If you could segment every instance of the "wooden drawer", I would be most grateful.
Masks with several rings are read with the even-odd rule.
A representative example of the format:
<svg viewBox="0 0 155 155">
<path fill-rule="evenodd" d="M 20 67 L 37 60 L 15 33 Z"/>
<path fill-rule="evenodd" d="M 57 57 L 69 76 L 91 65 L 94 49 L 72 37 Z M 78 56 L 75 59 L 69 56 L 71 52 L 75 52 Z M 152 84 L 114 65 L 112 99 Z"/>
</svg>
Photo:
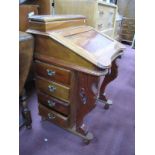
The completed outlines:
<svg viewBox="0 0 155 155">
<path fill-rule="evenodd" d="M 52 110 L 51 110 L 40 104 L 39 105 L 39 115 L 46 118 L 47 119 L 52 122 L 62 127 L 66 127 L 65 128 L 69 126 L 69 124 L 68 117 L 66 117 Z"/>
<path fill-rule="evenodd" d="M 43 104 L 49 108 L 57 111 L 58 112 L 59 112 L 65 115 L 69 115 L 69 104 L 56 99 L 42 93 L 38 93 L 38 99 L 39 103 Z"/>
<path fill-rule="evenodd" d="M 57 98 L 62 100 L 66 102 L 69 102 L 69 96 L 70 88 L 67 87 L 54 82 L 43 79 L 39 77 L 37 77 L 36 82 L 36 87 L 41 91 L 49 95 Z"/>
<path fill-rule="evenodd" d="M 70 85 L 70 81 L 71 73 L 70 71 L 62 68 L 51 65 L 48 65 L 48 64 L 37 61 L 35 63 L 35 67 L 37 75 L 41 76 L 53 81 L 67 85 Z"/>
<path fill-rule="evenodd" d="M 108 7 L 103 5 L 98 5 L 98 11 L 99 15 L 98 22 L 98 29 L 102 29 L 99 27 L 101 27 L 101 23 L 102 25 L 103 23 L 102 28 L 103 29 L 106 29 L 114 27 L 115 10 L 116 9 L 112 7 Z"/>
</svg>

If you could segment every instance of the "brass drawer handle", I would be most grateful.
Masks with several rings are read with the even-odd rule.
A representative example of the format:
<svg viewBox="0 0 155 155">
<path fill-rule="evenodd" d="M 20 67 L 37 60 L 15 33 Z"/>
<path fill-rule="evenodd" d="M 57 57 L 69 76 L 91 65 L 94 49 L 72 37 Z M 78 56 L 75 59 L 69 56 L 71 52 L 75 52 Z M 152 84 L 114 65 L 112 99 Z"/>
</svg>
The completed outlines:
<svg viewBox="0 0 155 155">
<path fill-rule="evenodd" d="M 49 107 L 54 107 L 55 106 L 55 102 L 50 100 L 47 101 Z"/>
<path fill-rule="evenodd" d="M 48 89 L 50 92 L 54 92 L 56 89 L 56 87 L 51 85 L 50 86 L 49 84 Z"/>
<path fill-rule="evenodd" d="M 46 72 L 47 70 L 47 75 L 50 76 L 55 76 L 55 71 L 54 71 L 47 69 Z"/>
<path fill-rule="evenodd" d="M 51 119 L 55 119 L 56 117 L 54 114 L 48 113 L 48 118 Z"/>
</svg>

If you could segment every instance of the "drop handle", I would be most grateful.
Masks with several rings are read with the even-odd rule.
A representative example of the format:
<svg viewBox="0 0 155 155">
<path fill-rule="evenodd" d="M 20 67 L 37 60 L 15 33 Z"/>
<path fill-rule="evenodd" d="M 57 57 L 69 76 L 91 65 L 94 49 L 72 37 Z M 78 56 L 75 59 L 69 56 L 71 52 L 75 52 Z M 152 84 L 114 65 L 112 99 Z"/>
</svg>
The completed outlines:
<svg viewBox="0 0 155 155">
<path fill-rule="evenodd" d="M 56 117 L 54 114 L 48 113 L 48 118 L 51 119 L 55 119 Z"/>
<path fill-rule="evenodd" d="M 50 100 L 47 101 L 49 107 L 54 107 L 55 106 L 55 102 Z"/>
<path fill-rule="evenodd" d="M 50 85 L 49 84 L 48 89 L 50 92 L 55 92 L 56 91 L 56 87 L 52 85 Z"/>
<path fill-rule="evenodd" d="M 55 76 L 55 71 L 54 71 L 47 69 L 46 72 L 47 70 L 47 75 L 50 76 Z"/>
</svg>

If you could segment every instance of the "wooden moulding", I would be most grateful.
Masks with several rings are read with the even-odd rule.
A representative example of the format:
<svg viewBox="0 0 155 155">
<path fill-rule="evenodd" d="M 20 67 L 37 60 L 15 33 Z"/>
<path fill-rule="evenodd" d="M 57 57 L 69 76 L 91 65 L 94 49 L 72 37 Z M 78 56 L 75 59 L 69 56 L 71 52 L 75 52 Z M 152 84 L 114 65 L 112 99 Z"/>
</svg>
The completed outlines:
<svg viewBox="0 0 155 155">
<path fill-rule="evenodd" d="M 49 38 L 51 37 L 38 35 L 35 38 L 36 47 L 35 48 L 35 53 L 41 55 L 43 55 L 47 57 L 50 57 L 65 61 L 65 62 L 69 62 L 70 64 L 74 64 L 79 66 L 84 67 L 91 70 L 98 70 L 96 66 L 94 64 L 89 61 L 91 60 L 86 60 L 86 59 L 80 56 L 79 55 L 79 54 L 74 52 L 74 51 L 67 47 L 65 46 L 68 46 L 63 43 L 59 43 L 59 41 L 54 41 L 56 40 Z M 76 47 L 78 47 L 77 44 Z M 102 68 L 101 70 L 103 71 Z"/>
<path fill-rule="evenodd" d="M 35 54 L 35 59 L 46 62 L 46 63 L 53 64 L 57 66 L 72 70 L 73 71 L 77 71 L 81 72 L 95 76 L 103 76 L 107 74 L 108 73 L 108 69 L 100 70 L 94 70 L 88 69 L 84 67 L 79 66 L 74 64 L 72 64 L 68 62 L 62 61 L 64 60 L 59 60 L 59 61 L 56 59 L 52 57 L 49 58 L 49 57 L 38 54 Z"/>
<path fill-rule="evenodd" d="M 99 57 L 97 57 L 95 56 L 90 53 L 86 50 L 82 48 L 81 47 L 76 45 L 70 41 L 69 41 L 65 39 L 64 38 L 64 37 L 53 32 L 53 33 L 49 35 L 49 37 L 55 40 L 59 43 L 63 45 L 71 50 L 78 55 L 84 58 L 85 59 L 98 67 L 103 69 L 110 68 L 111 66 L 112 61 L 117 57 L 122 54 L 122 50 L 124 49 L 124 46 L 119 43 L 115 41 L 113 42 L 115 43 L 107 48 L 105 49 L 107 50 L 101 49 L 99 53 L 101 54 L 97 56 Z M 104 37 L 104 36 L 102 33 L 101 35 Z"/>
<path fill-rule="evenodd" d="M 69 54 L 74 55 L 76 58 L 84 61 L 85 59 L 85 63 L 93 65 L 101 69 L 103 69 L 110 68 L 111 66 L 112 61 L 117 57 L 122 54 L 122 52 L 125 48 L 125 46 L 124 46 L 118 42 L 109 38 L 105 35 L 104 35 L 93 29 L 89 31 L 94 31 L 104 38 L 112 42 L 109 44 L 104 50 L 104 48 L 96 52 L 95 54 L 91 53 L 85 49 L 77 45 L 70 40 L 61 35 L 59 32 L 44 32 L 46 33 L 39 32 L 35 30 L 28 30 L 27 32 L 35 34 L 37 34 L 36 39 L 36 45 L 40 44 L 38 45 L 40 46 L 36 47 L 36 53 L 40 54 L 44 54 L 44 55 L 48 54 L 48 56 L 51 55 L 58 55 L 60 53 L 59 55 L 63 61 L 66 58 L 62 56 L 66 53 L 67 54 L 66 57 Z M 42 40 L 45 39 L 43 40 L 50 43 L 48 43 L 50 46 L 52 52 L 52 46 L 54 46 L 56 51 L 56 47 L 58 53 L 57 53 L 53 53 L 49 51 L 49 48 L 47 49 L 43 44 L 41 40 Z M 88 67 L 87 68 L 91 69 L 88 66 L 91 66 L 89 65 L 85 65 Z M 70 61 L 68 58 L 70 58 L 69 56 L 66 61 Z M 78 64 L 81 66 L 82 63 Z M 44 50 L 43 49 L 43 45 L 45 50 Z M 41 52 L 41 49 L 44 51 Z M 61 59 L 59 57 L 56 57 L 57 58 Z M 77 59 L 76 62 L 77 63 L 78 63 Z M 59 51 L 58 49 L 59 47 Z M 63 49 L 63 53 L 62 51 Z"/>
<path fill-rule="evenodd" d="M 52 25 L 51 22 L 45 22 L 47 23 L 33 21 L 29 21 L 29 29 L 38 30 L 44 32 L 51 30 L 56 30 L 62 28 L 70 27 L 72 26 L 76 26 L 85 25 L 85 19 L 79 19 L 77 20 L 60 21 L 56 21 L 52 22 Z"/>
</svg>

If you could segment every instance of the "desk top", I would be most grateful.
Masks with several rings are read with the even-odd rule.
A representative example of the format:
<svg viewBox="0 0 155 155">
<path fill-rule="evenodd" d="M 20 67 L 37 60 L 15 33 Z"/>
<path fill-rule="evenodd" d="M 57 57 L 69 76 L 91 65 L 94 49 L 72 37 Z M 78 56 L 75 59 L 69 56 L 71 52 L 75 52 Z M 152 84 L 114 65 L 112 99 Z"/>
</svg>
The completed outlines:
<svg viewBox="0 0 155 155">
<path fill-rule="evenodd" d="M 122 54 L 122 53 L 125 48 L 125 46 L 117 41 L 114 40 L 107 36 L 102 34 L 93 28 L 84 24 L 80 24 L 82 25 L 64 27 L 56 29 L 49 29 L 44 32 L 39 31 L 32 28 L 27 31 L 34 34 L 39 34 L 48 36 L 71 50 L 75 53 L 92 63 L 98 67 L 103 69 L 108 68 L 110 67 L 113 60 L 117 57 Z M 39 22 L 41 22 L 41 20 L 46 24 L 47 22 L 51 24 L 51 25 L 56 23 L 53 21 L 65 21 L 72 20 L 72 21 L 78 19 L 85 20 L 84 16 L 80 16 L 78 15 L 74 16 L 72 15 L 60 16 L 56 15 L 58 16 L 48 16 L 48 20 L 46 22 L 46 16 L 38 16 L 33 16 L 29 19 L 33 19 L 34 22 L 38 21 L 38 17 L 39 18 Z"/>
<path fill-rule="evenodd" d="M 86 19 L 86 17 L 82 15 L 35 15 L 28 18 L 33 21 L 33 20 L 36 21 L 41 22 L 45 22 L 60 21 L 67 20 L 82 19 Z"/>
</svg>

